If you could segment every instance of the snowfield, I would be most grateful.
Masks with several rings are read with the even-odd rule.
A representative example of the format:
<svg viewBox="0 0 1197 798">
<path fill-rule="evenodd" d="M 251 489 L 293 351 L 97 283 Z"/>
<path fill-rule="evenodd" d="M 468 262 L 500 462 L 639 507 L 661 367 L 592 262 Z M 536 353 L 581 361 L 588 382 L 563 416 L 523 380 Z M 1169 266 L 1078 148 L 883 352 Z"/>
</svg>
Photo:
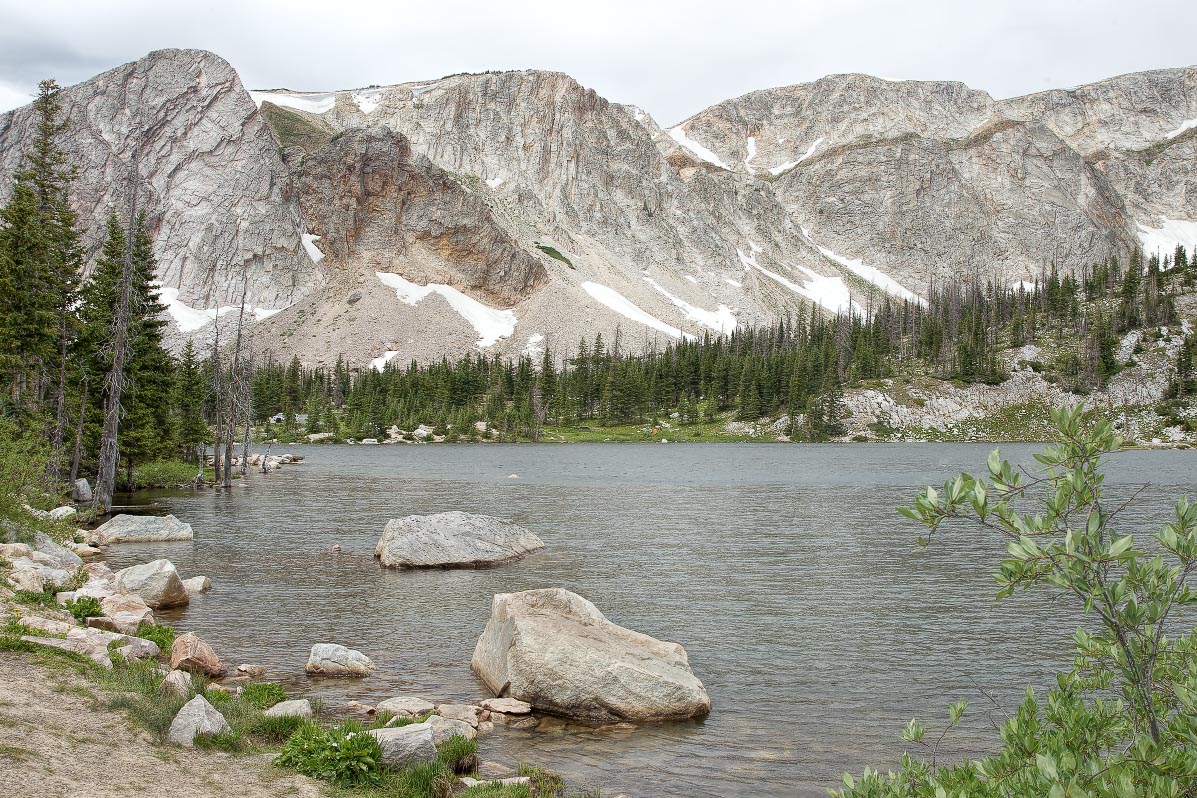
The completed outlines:
<svg viewBox="0 0 1197 798">
<path fill-rule="evenodd" d="M 917 302 L 925 307 L 928 303 L 922 298 L 899 283 L 880 270 L 865 264 L 859 259 L 850 259 L 840 255 L 827 248 L 816 243 L 806 228 L 800 228 L 804 237 L 824 256 L 848 269 L 871 284 L 890 294 L 905 300 Z"/>
<path fill-rule="evenodd" d="M 716 154 L 704 146 L 687 137 L 682 124 L 667 131 L 671 138 L 680 145 L 701 159 L 728 171 L 732 171 Z"/>
<path fill-rule="evenodd" d="M 678 339 L 684 337 L 691 339 L 695 337 L 684 333 L 679 329 L 666 323 L 646 312 L 614 289 L 598 283 L 588 281 L 582 283 L 582 287 L 592 298 L 620 315 Z"/>
<path fill-rule="evenodd" d="M 1188 130 L 1197 127 L 1197 118 L 1186 120 L 1177 128 L 1165 134 L 1165 139 L 1171 139 L 1176 137 Z"/>
<path fill-rule="evenodd" d="M 321 238 L 319 236 L 308 233 L 303 233 L 301 237 L 303 247 L 311 259 L 313 263 L 319 263 L 325 256 L 323 252 L 313 243 Z"/>
<path fill-rule="evenodd" d="M 775 167 L 767 169 L 772 175 L 777 176 L 786 171 L 798 165 L 813 155 L 820 144 L 825 140 L 824 137 L 820 137 L 813 142 L 804 154 L 795 161 L 787 162 Z"/>
<path fill-rule="evenodd" d="M 1189 253 L 1193 253 L 1197 247 L 1197 221 L 1165 219 L 1161 227 L 1151 227 L 1142 223 L 1138 224 L 1138 233 L 1147 257 L 1157 254 L 1162 258 L 1173 254 L 1177 245 L 1183 245 Z"/>
<path fill-rule="evenodd" d="M 709 311 L 689 303 L 671 293 L 650 277 L 642 278 L 682 311 L 686 319 L 699 324 L 718 333 L 730 335 L 737 328 L 737 321 L 734 312 L 725 305 L 720 304 L 717 311 Z"/>
<path fill-rule="evenodd" d="M 293 94 L 253 91 L 250 91 L 249 94 L 259 109 L 264 101 L 268 101 L 276 105 L 319 115 L 328 112 L 335 107 L 336 92 L 297 94 Z"/>
<path fill-rule="evenodd" d="M 364 89 L 352 92 L 351 96 L 354 102 L 363 114 L 369 114 L 377 108 L 381 102 L 385 89 L 379 88 L 375 89 Z"/>
<path fill-rule="evenodd" d="M 380 356 L 371 360 L 369 367 L 378 372 L 383 372 L 386 366 L 394 357 L 398 355 L 398 351 L 391 350 L 384 353 Z"/>
<path fill-rule="evenodd" d="M 490 347 L 500 339 L 510 337 L 519 321 L 513 311 L 491 308 L 468 296 L 452 286 L 431 283 L 423 286 L 409 281 L 397 274 L 376 271 L 376 276 L 383 284 L 395 289 L 398 298 L 405 303 L 413 306 L 434 293 L 443 297 L 458 314 L 471 324 L 480 336 L 477 346 L 481 348 Z"/>
</svg>

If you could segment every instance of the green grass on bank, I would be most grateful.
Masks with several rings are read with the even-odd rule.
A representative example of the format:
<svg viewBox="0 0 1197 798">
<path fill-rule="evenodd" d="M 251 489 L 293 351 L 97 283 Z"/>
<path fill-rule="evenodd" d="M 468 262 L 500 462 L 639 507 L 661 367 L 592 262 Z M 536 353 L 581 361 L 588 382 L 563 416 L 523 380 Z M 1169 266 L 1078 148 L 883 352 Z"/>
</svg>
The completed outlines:
<svg viewBox="0 0 1197 798">
<path fill-rule="evenodd" d="M 171 488 L 191 484 L 198 473 L 198 464 L 175 460 L 160 460 L 134 466 L 131 482 L 125 469 L 119 469 L 117 474 L 116 489 L 120 491 L 129 491 L 160 488 Z M 214 469 L 207 467 L 204 470 L 204 481 L 211 483 L 214 479 Z"/>
</svg>

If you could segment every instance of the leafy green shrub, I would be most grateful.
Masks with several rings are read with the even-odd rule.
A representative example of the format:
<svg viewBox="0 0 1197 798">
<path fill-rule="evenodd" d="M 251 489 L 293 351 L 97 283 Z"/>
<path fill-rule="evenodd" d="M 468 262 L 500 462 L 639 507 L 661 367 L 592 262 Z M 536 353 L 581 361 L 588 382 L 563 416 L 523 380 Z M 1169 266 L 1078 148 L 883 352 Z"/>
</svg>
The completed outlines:
<svg viewBox="0 0 1197 798">
<path fill-rule="evenodd" d="M 65 605 L 68 611 L 81 623 L 85 623 L 87 618 L 103 616 L 103 612 L 99 600 L 93 597 L 86 596 L 78 599 L 68 600 Z"/>
<path fill-rule="evenodd" d="M 438 760 L 449 767 L 456 773 L 470 773 L 477 765 L 477 750 L 478 746 L 476 740 L 469 740 L 459 735 L 453 735 L 439 745 L 437 749 Z"/>
<path fill-rule="evenodd" d="M 263 708 L 267 708 L 287 699 L 287 695 L 283 687 L 277 683 L 269 682 L 249 683 L 243 687 L 240 694 L 241 699 L 252 705 Z"/>
<path fill-rule="evenodd" d="M 168 652 L 172 646 L 175 638 L 175 632 L 171 626 L 162 624 L 146 623 L 142 623 L 138 628 L 136 636 L 153 642 L 158 645 L 161 651 Z"/>
<path fill-rule="evenodd" d="M 360 724 L 349 721 L 333 729 L 324 729 L 311 722 L 305 723 L 287 741 L 278 757 L 274 760 L 275 764 L 341 787 L 377 786 L 382 782 L 381 749 L 374 737 L 364 732 Z"/>
<path fill-rule="evenodd" d="M 988 461 L 988 479 L 963 474 L 946 482 L 941 492 L 928 487 L 903 514 L 927 526 L 931 533 L 918 541 L 926 546 L 943 524 L 963 518 L 1005 538 L 1008 555 L 996 575 L 999 600 L 1020 589 L 1051 587 L 1073 600 L 1087 614 L 1097 616 L 1099 632 L 1076 629 L 1074 666 L 1058 676 L 1043 705 L 1029 687 L 1021 704 L 1000 728 L 1001 748 L 980 760 L 945 765 L 937 761 L 938 743 L 924 742 L 925 728 L 916 719 L 908 725 L 901 738 L 930 756 L 904 755 L 897 770 L 883 774 L 868 769 L 859 782 L 845 774 L 841 798 L 933 798 L 966 795 L 973 798 L 1111 798 L 1192 796 L 1197 782 L 1197 629 L 1191 627 L 1197 594 L 1186 581 L 1197 569 L 1197 506 L 1182 497 L 1175 505 L 1175 517 L 1155 535 L 1151 556 L 1136 547 L 1132 535 L 1118 533 L 1115 523 L 1128 502 L 1105 500 L 1102 456 L 1119 449 L 1124 442 L 1104 419 L 1090 426 L 1081 406 L 1050 413 L 1060 442 L 1035 457 L 1043 468 L 1026 478 L 994 451 Z M 1042 496 L 1034 512 L 1021 513 L 1014 508 L 1030 494 Z M 949 728 L 959 723 L 967 705 L 962 701 L 950 707 Z M 1176 637 L 1168 634 L 1169 625 L 1184 624 Z"/>
</svg>

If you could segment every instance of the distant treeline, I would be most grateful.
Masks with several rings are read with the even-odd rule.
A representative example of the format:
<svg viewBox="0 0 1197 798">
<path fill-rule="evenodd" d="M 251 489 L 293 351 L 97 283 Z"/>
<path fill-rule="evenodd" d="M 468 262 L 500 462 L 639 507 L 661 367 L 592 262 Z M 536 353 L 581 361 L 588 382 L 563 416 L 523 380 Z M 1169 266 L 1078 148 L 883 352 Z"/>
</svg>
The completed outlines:
<svg viewBox="0 0 1197 798">
<path fill-rule="evenodd" d="M 789 415 L 792 435 L 815 440 L 839 434 L 843 388 L 878 378 L 919 375 L 973 382 L 1000 383 L 1007 375 L 999 353 L 1007 348 L 1039 343 L 1055 353 L 1052 364 L 1031 364 L 1057 373 L 1071 389 L 1084 393 L 1100 387 L 1122 367 L 1115 357 L 1120 336 L 1130 330 L 1175 322 L 1174 295 L 1195 285 L 1197 269 L 1181 246 L 1174 253 L 1142 263 L 1137 252 L 1124 269 L 1116 258 L 1062 276 L 1054 267 L 1032 288 L 960 283 L 932 288 L 925 304 L 888 298 L 865 311 L 830 317 L 813 308 L 808 317 L 783 319 L 769 326 L 739 330 L 729 336 L 679 340 L 660 350 L 628 351 L 616 340 L 584 339 L 566 356 L 546 349 L 541 356 L 505 360 L 476 353 L 425 365 L 415 363 L 355 374 L 341 361 L 332 370 L 304 370 L 296 359 L 289 364 L 267 364 L 255 370 L 253 391 L 255 418 L 261 423 L 276 415 L 305 417 L 302 430 L 379 438 L 392 424 L 408 431 L 423 423 L 466 437 L 477 435 L 474 423 L 484 421 L 504 436 L 536 439 L 544 425 L 639 423 L 677 413 L 681 423 L 707 421 L 729 412 L 744 420 Z"/>
</svg>

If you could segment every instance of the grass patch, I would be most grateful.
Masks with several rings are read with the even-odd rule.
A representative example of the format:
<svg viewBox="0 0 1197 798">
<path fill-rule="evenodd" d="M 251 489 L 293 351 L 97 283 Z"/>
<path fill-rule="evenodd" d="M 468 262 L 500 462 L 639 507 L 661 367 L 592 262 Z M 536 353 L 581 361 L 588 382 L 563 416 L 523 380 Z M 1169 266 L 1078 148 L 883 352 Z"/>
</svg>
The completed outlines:
<svg viewBox="0 0 1197 798">
<path fill-rule="evenodd" d="M 287 696 L 282 686 L 271 682 L 258 682 L 245 685 L 240 694 L 241 699 L 253 705 L 265 709 L 285 700 Z"/>
<path fill-rule="evenodd" d="M 13 600 L 23 605 L 35 607 L 56 607 L 57 604 L 54 592 L 38 592 L 19 590 L 14 592 Z"/>
<path fill-rule="evenodd" d="M 555 248 L 549 245 L 543 244 L 535 244 L 536 248 L 553 258 L 566 264 L 569 268 L 574 269 L 576 268 L 570 259 Z"/>
<path fill-rule="evenodd" d="M 196 464 L 184 462 L 180 460 L 158 460 L 133 467 L 132 482 L 127 479 L 124 470 L 119 473 L 116 485 L 118 490 L 129 491 L 157 488 L 172 488 L 191 484 L 197 474 L 198 468 Z M 211 481 L 214 477 L 212 468 L 205 468 L 205 480 Z"/>
<path fill-rule="evenodd" d="M 268 101 L 263 101 L 260 111 L 263 117 L 278 138 L 280 146 L 284 149 L 295 145 L 303 149 L 305 153 L 309 153 L 325 145 L 333 139 L 332 132 L 298 114 Z"/>
<path fill-rule="evenodd" d="M 142 623 L 138 628 L 136 636 L 153 642 L 158 645 L 159 649 L 164 652 L 169 652 L 173 644 L 175 637 L 175 632 L 171 626 L 162 624 L 146 623 Z"/>
<path fill-rule="evenodd" d="M 455 773 L 470 773 L 477 767 L 477 741 L 467 739 L 459 735 L 455 735 L 442 742 L 437 748 L 438 761 L 447 766 Z"/>
<path fill-rule="evenodd" d="M 485 784 L 470 787 L 460 794 L 464 798 L 531 798 L 532 794 L 530 787 L 522 784 L 503 784 L 496 781 Z"/>
</svg>

